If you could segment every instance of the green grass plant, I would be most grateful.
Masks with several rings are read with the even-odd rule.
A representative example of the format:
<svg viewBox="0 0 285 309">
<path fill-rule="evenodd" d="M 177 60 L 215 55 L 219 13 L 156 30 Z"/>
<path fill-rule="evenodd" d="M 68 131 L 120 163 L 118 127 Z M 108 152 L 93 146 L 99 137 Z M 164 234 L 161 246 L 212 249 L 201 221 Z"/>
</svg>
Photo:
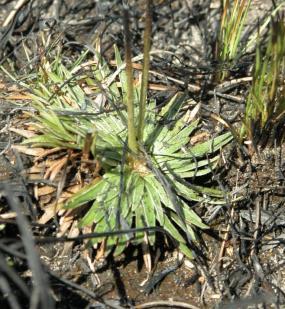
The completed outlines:
<svg viewBox="0 0 285 309">
<path fill-rule="evenodd" d="M 207 204 L 225 204 L 224 193 L 210 186 L 196 185 L 195 180 L 202 176 L 209 175 L 217 167 L 220 157 L 219 150 L 232 139 L 232 135 L 227 133 L 194 145 L 190 145 L 190 136 L 199 129 L 199 119 L 193 120 L 189 124 L 183 108 L 187 105 L 186 95 L 178 93 L 167 102 L 158 110 L 155 100 L 146 98 L 147 90 L 151 24 L 150 11 L 151 1 L 147 1 L 148 11 L 146 21 L 146 27 L 143 77 L 141 82 L 133 83 L 130 41 L 127 18 L 125 18 L 126 46 L 126 68 L 122 68 L 123 62 L 116 46 L 115 55 L 117 70 L 114 74 L 108 64 L 99 53 L 95 55 L 95 62 L 88 67 L 84 62 L 85 53 L 68 70 L 59 53 L 54 61 L 45 60 L 34 78 L 27 84 L 32 91 L 33 106 L 36 110 L 34 124 L 38 134 L 24 141 L 24 143 L 48 148 L 59 147 L 63 149 L 82 152 L 87 138 L 93 137 L 90 146 L 90 158 L 100 163 L 101 168 L 100 175 L 76 193 L 62 206 L 66 209 L 73 209 L 85 206 L 79 227 L 91 226 L 95 232 L 107 232 L 133 228 L 161 227 L 177 241 L 179 249 L 189 258 L 193 256 L 188 244 L 196 241 L 195 228 L 206 229 L 207 227 L 191 207 L 197 202 Z M 104 243 L 105 253 L 121 254 L 130 243 L 154 245 L 156 240 L 156 233 L 138 231 L 130 234 L 97 238 L 92 239 L 91 244 Z M 85 89 L 92 90 L 92 100 L 87 97 Z"/>
<path fill-rule="evenodd" d="M 238 54 L 241 49 L 240 43 L 241 43 L 242 32 L 244 28 L 245 21 L 251 4 L 251 0 L 222 0 L 222 10 L 217 45 L 216 56 L 217 62 L 226 68 L 218 71 L 216 75 L 216 81 L 221 82 L 228 76 L 229 70 L 228 68 L 232 66 L 234 61 L 238 58 Z"/>
<path fill-rule="evenodd" d="M 285 30 L 284 21 L 278 20 L 272 21 L 269 38 L 265 52 L 262 52 L 260 45 L 256 48 L 256 54 L 255 63 L 253 71 L 253 80 L 246 103 L 246 109 L 240 136 L 248 138 L 251 143 L 251 147 L 255 148 L 257 144 L 264 146 L 271 134 L 273 129 L 278 127 L 284 120 L 285 108 L 285 89 L 284 85 L 285 75 Z"/>
</svg>

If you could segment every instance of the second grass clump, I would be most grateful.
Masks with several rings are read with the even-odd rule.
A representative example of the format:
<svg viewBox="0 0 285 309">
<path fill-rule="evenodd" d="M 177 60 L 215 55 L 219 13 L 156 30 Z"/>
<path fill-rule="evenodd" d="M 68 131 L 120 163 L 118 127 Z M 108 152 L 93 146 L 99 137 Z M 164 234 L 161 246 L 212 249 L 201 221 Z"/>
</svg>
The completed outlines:
<svg viewBox="0 0 285 309">
<path fill-rule="evenodd" d="M 283 130 L 285 118 L 285 87 L 284 83 L 285 75 L 285 28 L 284 23 L 281 19 L 272 20 L 270 32 L 265 51 L 263 51 L 259 45 L 256 50 L 255 63 L 253 71 L 253 80 L 247 100 L 245 114 L 241 131 L 241 136 L 249 138 L 250 146 L 253 151 L 259 145 L 263 147 L 275 140 L 279 142 L 284 138 Z"/>
</svg>

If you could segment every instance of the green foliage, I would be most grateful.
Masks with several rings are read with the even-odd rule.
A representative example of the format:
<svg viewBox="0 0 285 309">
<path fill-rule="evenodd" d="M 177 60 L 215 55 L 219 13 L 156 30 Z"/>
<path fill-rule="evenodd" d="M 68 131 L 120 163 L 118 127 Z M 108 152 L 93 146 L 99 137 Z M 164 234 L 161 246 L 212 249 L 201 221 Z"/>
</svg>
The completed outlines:
<svg viewBox="0 0 285 309">
<path fill-rule="evenodd" d="M 94 181 L 72 196 L 65 205 L 67 209 L 80 207 L 90 202 L 90 206 L 80 222 L 81 227 L 88 225 L 94 226 L 94 232 L 104 232 L 130 228 L 150 227 L 161 226 L 177 240 L 180 248 L 189 258 L 193 255 L 187 246 L 189 238 L 195 241 L 195 228 L 206 228 L 206 226 L 185 201 L 224 204 L 223 194 L 219 190 L 195 185 L 185 180 L 208 174 L 216 167 L 219 159 L 217 151 L 231 140 L 231 135 L 227 133 L 208 141 L 189 147 L 189 137 L 198 127 L 198 120 L 186 123 L 181 111 L 186 101 L 183 95 L 177 94 L 157 113 L 155 100 L 150 100 L 146 109 L 143 140 L 141 144 L 138 158 L 131 163 L 124 159 L 128 154 L 127 139 L 128 135 L 127 124 L 127 112 L 116 102 L 125 102 L 126 91 L 123 85 L 126 77 L 118 51 L 115 49 L 117 69 L 113 74 L 103 59 L 98 56 L 98 63 L 92 67 L 92 74 L 83 74 L 78 78 L 94 90 L 98 96 L 108 96 L 109 110 L 94 106 L 94 103 L 87 99 L 82 86 L 79 86 L 76 76 L 68 86 L 64 81 L 66 77 L 71 78 L 72 74 L 58 61 L 49 66 L 49 71 L 45 71 L 45 88 L 40 77 L 32 98 L 38 113 L 35 117 L 37 129 L 41 134 L 24 141 L 35 146 L 54 147 L 83 150 L 85 137 L 90 132 L 94 132 L 90 155 L 98 160 L 103 168 L 101 178 Z M 120 254 L 130 242 L 138 244 L 146 241 L 146 235 L 150 245 L 155 244 L 155 234 L 138 232 L 133 235 L 113 236 L 106 239 L 106 254 L 115 248 L 114 254 Z M 139 103 L 139 85 L 135 85 L 134 94 L 135 115 L 138 115 Z M 51 90 L 55 85 L 60 89 L 57 95 L 52 97 Z M 119 74 L 120 83 L 116 82 L 114 74 Z M 104 239 L 93 239 L 92 243 L 100 242 Z M 99 93 L 99 89 L 105 89 L 104 93 Z M 75 98 L 83 99 L 74 103 Z M 103 112 L 94 113 L 96 109 Z"/>
<path fill-rule="evenodd" d="M 241 40 L 241 36 L 249 8 L 251 4 L 251 0 L 223 0 L 222 12 L 221 17 L 220 25 L 217 48 L 217 59 L 221 64 L 225 64 L 228 66 L 236 59 L 240 45 Z M 223 81 L 228 75 L 228 70 L 223 70 L 217 73 L 216 79 L 219 81 Z"/>
<path fill-rule="evenodd" d="M 255 64 L 253 72 L 253 80 L 246 104 L 246 109 L 241 132 L 241 137 L 247 137 L 253 144 L 253 146 L 259 143 L 265 146 L 267 140 L 270 135 L 273 128 L 276 127 L 284 121 L 285 103 L 285 89 L 284 85 L 285 73 L 285 27 L 283 21 L 272 21 L 269 40 L 268 41 L 266 50 L 263 54 L 259 45 L 257 48 L 256 53 Z"/>
</svg>

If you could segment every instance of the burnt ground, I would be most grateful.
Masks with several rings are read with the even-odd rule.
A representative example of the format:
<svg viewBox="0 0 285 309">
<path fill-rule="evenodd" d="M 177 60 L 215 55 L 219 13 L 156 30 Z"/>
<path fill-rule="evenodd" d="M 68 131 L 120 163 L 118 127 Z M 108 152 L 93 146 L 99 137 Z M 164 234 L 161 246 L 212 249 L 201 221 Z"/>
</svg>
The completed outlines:
<svg viewBox="0 0 285 309">
<path fill-rule="evenodd" d="M 285 291 L 284 228 L 285 222 L 284 193 L 285 168 L 283 156 L 285 146 L 276 144 L 273 136 L 268 136 L 268 147 L 260 148 L 257 154 L 250 156 L 246 147 L 233 141 L 222 154 L 221 166 L 212 177 L 213 183 L 226 193 L 232 192 L 238 198 L 224 206 L 199 205 L 196 210 L 211 229 L 200 233 L 199 253 L 195 261 L 180 260 L 175 248 L 167 249 L 157 246 L 153 253 L 155 267 L 150 275 L 145 267 L 141 251 L 137 248 L 130 248 L 120 258 L 90 261 L 86 251 L 83 240 L 74 241 L 67 251 L 63 242 L 55 241 L 58 230 L 58 217 L 43 223 L 39 219 L 43 211 L 42 205 L 48 205 L 49 200 L 36 199 L 34 187 L 41 182 L 27 177 L 27 171 L 32 165 L 33 158 L 18 151 L 12 146 L 21 143 L 21 137 L 9 128 L 20 127 L 22 122 L 27 121 L 24 111 L 30 107 L 19 86 L 3 73 L 0 85 L 0 252 L 0 303 L 3 308 L 162 308 L 231 308 L 282 307 L 285 303 Z M 169 1 L 155 0 L 152 49 L 159 50 L 152 58 L 152 68 L 151 83 L 163 85 L 162 89 L 150 91 L 160 103 L 178 91 L 187 92 L 191 102 L 201 102 L 202 135 L 211 136 L 223 130 L 223 125 L 210 116 L 214 113 L 223 117 L 235 127 L 240 124 L 249 85 L 248 80 L 237 82 L 240 78 L 248 78 L 253 62 L 253 53 L 246 53 L 231 69 L 231 79 L 235 82 L 228 88 L 226 84 L 216 85 L 212 82 L 213 73 L 221 68 L 213 59 L 214 45 L 218 24 L 219 1 L 186 0 Z M 120 1 L 92 1 L 36 0 L 24 2 L 9 22 L 9 15 L 14 7 L 22 1 L 0 1 L 0 21 L 2 25 L 0 44 L 1 62 L 6 68 L 11 68 L 11 63 L 21 77 L 29 71 L 22 43 L 33 52 L 32 66 L 38 61 L 40 50 L 39 37 L 41 32 L 49 32 L 63 44 L 65 57 L 74 58 L 85 48 L 93 49 L 96 38 L 100 37 L 102 53 L 107 60 L 113 60 L 113 43 L 123 51 L 123 37 Z M 143 25 L 142 10 L 144 1 L 130 1 L 132 10 L 133 55 L 141 54 Z M 258 18 L 262 19 L 271 7 L 271 1 L 253 1 L 247 24 L 248 32 L 256 27 Z M 42 243 L 34 243 L 39 236 L 46 240 Z"/>
</svg>

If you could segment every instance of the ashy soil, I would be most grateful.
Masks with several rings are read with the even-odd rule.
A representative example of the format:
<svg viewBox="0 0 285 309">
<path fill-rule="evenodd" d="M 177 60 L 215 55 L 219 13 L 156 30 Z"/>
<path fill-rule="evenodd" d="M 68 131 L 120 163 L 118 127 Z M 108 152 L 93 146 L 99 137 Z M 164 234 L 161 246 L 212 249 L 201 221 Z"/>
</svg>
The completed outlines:
<svg viewBox="0 0 285 309">
<path fill-rule="evenodd" d="M 19 144 L 22 139 L 12 128 L 20 127 L 23 121 L 27 121 L 25 111 L 29 110 L 28 101 L 19 85 L 8 76 L 3 74 L 0 81 L 0 267 L 0 303 L 3 308 L 47 308 L 51 306 L 58 308 L 263 308 L 285 306 L 285 262 L 284 258 L 285 224 L 285 179 L 284 144 L 278 145 L 272 139 L 269 146 L 250 156 L 245 148 L 234 142 L 223 151 L 220 169 L 212 176 L 213 182 L 226 194 L 231 193 L 237 199 L 222 206 L 201 206 L 196 209 L 210 228 L 198 235 L 200 241 L 196 259 L 192 261 L 182 258 L 174 248 L 167 250 L 158 246 L 153 251 L 153 269 L 150 273 L 146 268 L 142 252 L 137 248 L 131 248 L 117 259 L 94 260 L 95 253 L 87 251 L 83 240 L 76 240 L 68 246 L 63 242 L 53 241 L 58 231 L 59 217 L 40 225 L 38 219 L 42 213 L 34 188 L 41 181 L 27 178 L 27 171 L 32 165 L 32 158 L 17 151 L 13 146 Z M 154 7 L 153 38 L 152 50 L 159 50 L 152 58 L 151 68 L 156 74 L 151 74 L 151 82 L 164 86 L 159 90 L 151 90 L 150 95 L 162 102 L 178 91 L 187 91 L 191 104 L 201 103 L 200 114 L 203 125 L 200 137 L 211 136 L 225 128 L 210 115 L 214 113 L 221 116 L 235 127 L 241 123 L 249 82 L 235 83 L 236 79 L 249 77 L 254 58 L 252 52 L 244 56 L 231 76 L 234 86 L 216 85 L 211 84 L 211 77 L 217 66 L 212 57 L 218 24 L 220 1 L 186 0 L 156 0 Z M 36 0 L 24 1 L 0 1 L 0 23 L 8 26 L 2 27 L 0 41 L 1 63 L 6 68 L 14 67 L 21 74 L 28 66 L 23 45 L 33 51 L 31 69 L 36 62 L 41 51 L 39 38 L 43 32 L 52 34 L 52 38 L 60 37 L 61 44 L 65 45 L 66 57 L 75 57 L 86 47 L 92 49 L 97 38 L 101 39 L 101 49 L 104 57 L 109 61 L 113 59 L 113 43 L 123 51 L 122 15 L 120 1 L 93 1 Z M 144 1 L 130 1 L 133 39 L 133 54 L 138 55 L 142 50 L 143 14 Z M 253 1 L 247 21 L 247 31 L 258 24 L 273 6 L 270 0 Z M 46 242 L 36 244 L 35 255 L 40 257 L 39 268 L 35 268 L 39 260 L 30 252 L 24 236 L 24 232 L 47 238 Z M 32 282 L 41 282 L 50 292 L 52 300 L 51 305 L 43 304 L 33 307 L 41 298 L 41 289 Z M 29 229 L 23 231 L 17 210 L 28 219 Z M 8 23 L 10 14 L 16 6 L 17 12 Z M 36 269 L 45 275 L 35 275 Z M 31 294 L 25 292 L 25 286 Z M 12 208 L 14 202 L 17 208 Z"/>
</svg>

